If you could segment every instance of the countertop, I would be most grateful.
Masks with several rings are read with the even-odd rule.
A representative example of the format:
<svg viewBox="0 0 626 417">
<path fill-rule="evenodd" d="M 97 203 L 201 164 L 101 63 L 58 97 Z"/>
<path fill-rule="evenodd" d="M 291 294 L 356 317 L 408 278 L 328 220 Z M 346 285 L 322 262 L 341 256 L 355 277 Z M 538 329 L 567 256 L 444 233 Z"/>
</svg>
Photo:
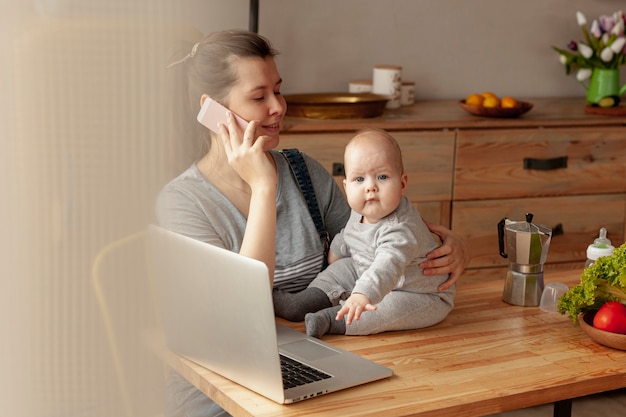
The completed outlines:
<svg viewBox="0 0 626 417">
<path fill-rule="evenodd" d="M 353 131 L 367 127 L 377 127 L 389 130 L 432 130 L 534 128 L 565 127 L 626 126 L 626 115 L 598 115 L 585 113 L 585 98 L 535 98 L 527 99 L 521 98 L 520 100 L 532 103 L 533 107 L 528 113 L 516 118 L 500 118 L 480 117 L 469 114 L 459 106 L 458 100 L 417 101 L 414 105 L 392 110 L 386 109 L 381 117 L 358 119 L 313 119 L 285 116 L 282 133 L 300 133 Z"/>
</svg>

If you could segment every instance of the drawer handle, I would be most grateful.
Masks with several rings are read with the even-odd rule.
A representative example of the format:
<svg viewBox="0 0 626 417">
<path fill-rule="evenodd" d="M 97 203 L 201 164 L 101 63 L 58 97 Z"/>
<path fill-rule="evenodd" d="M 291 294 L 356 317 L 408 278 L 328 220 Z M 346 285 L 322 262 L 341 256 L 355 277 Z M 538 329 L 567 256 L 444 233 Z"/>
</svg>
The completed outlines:
<svg viewBox="0 0 626 417">
<path fill-rule="evenodd" d="M 523 163 L 524 169 L 533 170 L 552 170 L 564 168 L 567 168 L 567 164 L 568 156 L 563 156 L 561 157 L 552 158 L 548 159 L 524 158 Z"/>
</svg>

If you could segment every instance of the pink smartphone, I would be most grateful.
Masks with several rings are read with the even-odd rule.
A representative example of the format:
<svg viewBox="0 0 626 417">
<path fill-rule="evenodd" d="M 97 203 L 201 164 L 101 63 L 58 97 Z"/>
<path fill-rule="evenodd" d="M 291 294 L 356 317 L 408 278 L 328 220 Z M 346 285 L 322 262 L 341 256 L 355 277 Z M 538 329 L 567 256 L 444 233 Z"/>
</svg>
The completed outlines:
<svg viewBox="0 0 626 417">
<path fill-rule="evenodd" d="M 228 109 L 216 101 L 208 97 L 204 102 L 199 113 L 198 112 L 197 120 L 202 124 L 214 132 L 219 134 L 219 129 L 218 124 L 221 123 L 227 125 L 227 115 Z M 236 124 L 241 128 L 242 132 L 246 129 L 248 122 L 233 112 Z"/>
</svg>

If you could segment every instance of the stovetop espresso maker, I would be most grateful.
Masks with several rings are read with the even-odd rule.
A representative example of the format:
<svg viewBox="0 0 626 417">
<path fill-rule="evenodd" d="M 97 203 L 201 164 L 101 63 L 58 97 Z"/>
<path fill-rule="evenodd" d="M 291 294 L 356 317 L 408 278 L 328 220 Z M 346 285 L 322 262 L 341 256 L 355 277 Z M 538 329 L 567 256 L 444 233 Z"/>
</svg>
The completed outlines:
<svg viewBox="0 0 626 417">
<path fill-rule="evenodd" d="M 507 258 L 509 262 L 502 299 L 509 304 L 521 306 L 538 306 L 544 286 L 543 273 L 543 267 L 545 263 L 552 234 L 551 228 L 541 225 L 532 224 L 533 214 L 528 212 L 525 221 L 514 221 L 504 218 L 498 223 L 498 236 L 500 256 Z"/>
</svg>

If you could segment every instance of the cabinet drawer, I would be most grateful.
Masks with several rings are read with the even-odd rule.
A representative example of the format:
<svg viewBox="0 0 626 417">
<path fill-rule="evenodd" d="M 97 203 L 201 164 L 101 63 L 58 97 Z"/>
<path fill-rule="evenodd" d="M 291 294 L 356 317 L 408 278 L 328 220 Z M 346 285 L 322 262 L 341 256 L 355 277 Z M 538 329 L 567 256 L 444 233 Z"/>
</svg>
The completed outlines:
<svg viewBox="0 0 626 417">
<path fill-rule="evenodd" d="M 626 192 L 626 127 L 611 127 L 613 128 L 534 129 L 503 131 L 459 131 L 458 136 L 455 173 L 454 200 L 462 200 L 590 194 L 621 193 Z"/>
<path fill-rule="evenodd" d="M 586 248 L 598 236 L 599 228 L 606 227 L 609 239 L 617 246 L 624 242 L 626 203 L 626 194 L 577 196 L 563 197 L 514 199 L 471 201 L 454 202 L 452 209 L 452 229 L 467 239 L 472 251 L 472 260 L 469 266 L 475 268 L 507 265 L 507 261 L 499 255 L 497 231 L 497 223 L 504 217 L 517 221 L 524 220 L 526 212 L 534 213 L 533 223 L 546 225 L 554 230 L 557 225 L 562 225 L 563 234 L 552 237 L 547 259 L 547 263 L 558 263 L 584 260 L 586 256 Z"/>
<path fill-rule="evenodd" d="M 392 132 L 402 150 L 404 167 L 408 177 L 407 197 L 413 202 L 440 201 L 450 202 L 452 193 L 455 133 L 439 131 L 437 132 Z M 353 133 L 325 133 L 321 134 L 281 134 L 280 148 L 297 148 L 311 156 L 321 163 L 329 172 L 333 173 L 334 167 L 343 166 L 343 156 L 345 147 Z M 343 190 L 343 175 L 335 177 Z"/>
<path fill-rule="evenodd" d="M 419 201 L 411 200 L 412 204 L 416 207 L 422 217 L 423 218 L 432 223 L 442 225 L 450 229 L 450 210 L 451 206 L 450 202 L 434 201 L 435 202 L 423 201 Z"/>
</svg>

